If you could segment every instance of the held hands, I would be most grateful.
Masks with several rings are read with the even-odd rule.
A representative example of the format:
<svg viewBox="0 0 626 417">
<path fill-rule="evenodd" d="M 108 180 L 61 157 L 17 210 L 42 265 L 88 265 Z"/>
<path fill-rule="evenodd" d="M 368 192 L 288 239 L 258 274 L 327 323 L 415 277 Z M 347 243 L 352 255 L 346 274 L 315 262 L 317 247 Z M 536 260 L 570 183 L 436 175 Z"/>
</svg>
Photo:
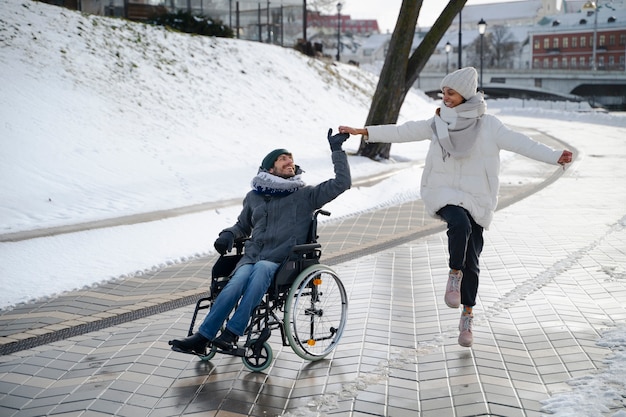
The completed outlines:
<svg viewBox="0 0 626 417">
<path fill-rule="evenodd" d="M 333 135 L 332 134 L 332 128 L 330 128 L 327 135 L 331 150 L 332 151 L 341 151 L 343 142 L 349 138 L 351 134 L 347 133 L 340 133 Z"/>
<path fill-rule="evenodd" d="M 367 135 L 368 133 L 367 129 L 365 128 L 355 128 L 348 126 L 339 126 L 337 130 L 341 133 L 347 133 L 351 135 Z"/>
<path fill-rule="evenodd" d="M 232 232 L 227 231 L 219 234 L 219 237 L 215 240 L 214 246 L 217 251 L 220 255 L 224 255 L 227 252 L 231 251 L 233 247 L 234 241 L 234 236 Z"/>
</svg>

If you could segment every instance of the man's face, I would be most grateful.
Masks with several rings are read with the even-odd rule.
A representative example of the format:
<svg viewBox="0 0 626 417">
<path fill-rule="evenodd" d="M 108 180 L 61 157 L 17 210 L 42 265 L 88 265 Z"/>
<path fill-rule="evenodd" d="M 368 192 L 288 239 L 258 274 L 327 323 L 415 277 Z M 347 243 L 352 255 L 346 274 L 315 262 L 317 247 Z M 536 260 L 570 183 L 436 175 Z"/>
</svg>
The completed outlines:
<svg viewBox="0 0 626 417">
<path fill-rule="evenodd" d="M 296 172 L 295 170 L 296 168 L 292 156 L 288 154 L 281 154 L 275 162 L 273 167 L 268 171 L 272 174 L 284 178 L 289 178 L 295 176 Z"/>
</svg>

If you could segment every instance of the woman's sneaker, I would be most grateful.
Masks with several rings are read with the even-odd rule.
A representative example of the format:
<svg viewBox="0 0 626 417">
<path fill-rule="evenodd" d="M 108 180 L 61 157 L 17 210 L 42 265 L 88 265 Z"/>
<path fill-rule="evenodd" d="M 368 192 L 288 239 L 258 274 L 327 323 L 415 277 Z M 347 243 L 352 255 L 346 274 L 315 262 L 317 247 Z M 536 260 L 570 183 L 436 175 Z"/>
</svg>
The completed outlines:
<svg viewBox="0 0 626 417">
<path fill-rule="evenodd" d="M 460 291 L 462 276 L 462 271 L 458 270 L 455 274 L 451 271 L 450 271 L 445 293 L 444 300 L 447 306 L 451 308 L 459 308 L 461 299 Z"/>
<path fill-rule="evenodd" d="M 473 343 L 472 324 L 473 326 L 473 314 L 469 313 L 462 313 L 461 316 L 459 326 L 460 333 L 458 338 L 458 342 L 460 346 L 467 347 L 471 347 Z"/>
</svg>

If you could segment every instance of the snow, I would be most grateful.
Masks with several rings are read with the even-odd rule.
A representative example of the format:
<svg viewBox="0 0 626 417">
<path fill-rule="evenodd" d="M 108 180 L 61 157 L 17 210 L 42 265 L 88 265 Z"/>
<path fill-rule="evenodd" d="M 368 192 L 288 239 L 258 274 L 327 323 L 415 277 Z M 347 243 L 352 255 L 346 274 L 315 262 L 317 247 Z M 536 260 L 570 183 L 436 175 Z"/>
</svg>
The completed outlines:
<svg viewBox="0 0 626 417">
<path fill-rule="evenodd" d="M 341 124 L 361 126 L 365 121 L 377 77 L 355 67 L 312 59 L 291 50 L 258 43 L 182 35 L 145 25 L 87 15 L 36 2 L 0 0 L 0 235 L 0 309 L 109 280 L 128 277 L 212 253 L 212 242 L 222 228 L 232 225 L 240 209 L 240 203 L 263 157 L 274 148 L 284 147 L 292 151 L 297 162 L 305 171 L 304 180 L 313 185 L 333 176 L 326 131 Z M 349 158 L 354 180 L 396 170 L 404 171 L 370 187 L 354 187 L 325 207 L 333 214 L 328 221 L 359 212 L 419 198 L 418 183 L 427 143 L 394 144 L 391 162 L 379 163 L 353 155 Z M 599 340 L 615 350 L 604 373 L 573 382 L 573 393 L 557 395 L 545 404 L 550 411 L 562 416 L 588 398 L 598 396 L 598 409 L 623 389 L 625 329 L 618 327 Z M 591 123 L 597 136 L 617 126 L 626 127 L 626 118 L 604 113 L 572 111 L 556 103 L 543 105 L 506 99 L 488 105 L 506 121 L 507 115 L 523 116 L 527 127 L 541 127 L 547 118 Z M 138 215 L 153 216 L 132 223 L 22 240 L 14 239 L 22 232 L 84 224 Z M 438 104 L 416 90 L 407 96 L 399 121 L 429 117 Z M 351 138 L 344 147 L 349 152 L 357 151 L 359 138 Z M 619 388 L 616 392 L 605 390 L 608 383 Z M 165 215 L 176 208 L 176 215 Z"/>
</svg>

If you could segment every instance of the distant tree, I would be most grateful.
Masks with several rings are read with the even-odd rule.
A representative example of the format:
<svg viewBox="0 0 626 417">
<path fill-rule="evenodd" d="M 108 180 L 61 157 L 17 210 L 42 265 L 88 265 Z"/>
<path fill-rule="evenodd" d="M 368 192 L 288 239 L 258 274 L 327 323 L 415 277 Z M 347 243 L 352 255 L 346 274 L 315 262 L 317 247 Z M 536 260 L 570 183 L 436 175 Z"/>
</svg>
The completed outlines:
<svg viewBox="0 0 626 417">
<path fill-rule="evenodd" d="M 489 43 L 491 47 L 491 52 L 492 56 L 491 63 L 494 68 L 510 68 L 511 66 L 512 59 L 518 47 L 518 43 L 508 28 L 497 24 L 490 32 L 490 36 Z"/>
<path fill-rule="evenodd" d="M 337 6 L 338 0 L 307 0 L 307 8 L 320 13 L 325 13 L 330 15 L 337 13 Z M 346 4 L 345 0 L 341 2 Z M 360 1 L 356 0 L 354 1 Z"/>
<path fill-rule="evenodd" d="M 478 35 L 466 48 L 466 59 L 467 65 L 473 66 L 477 68 L 480 66 L 481 48 L 481 39 Z M 484 68 L 493 68 L 493 58 L 494 54 L 493 51 L 492 38 L 493 36 L 491 32 L 484 33 L 483 44 L 483 62 Z"/>
<path fill-rule="evenodd" d="M 165 26 L 181 32 L 206 36 L 224 37 L 231 38 L 235 35 L 231 28 L 223 24 L 221 20 L 194 14 L 180 10 L 175 13 L 168 13 L 160 15 L 147 21 L 147 23 L 155 25 Z"/>
<path fill-rule="evenodd" d="M 483 44 L 483 62 L 484 68 L 513 68 L 515 54 L 522 46 L 509 31 L 509 29 L 503 26 L 494 26 L 484 35 Z M 467 48 L 467 63 L 476 67 L 480 66 L 480 54 L 481 40 L 479 35 Z"/>
<path fill-rule="evenodd" d="M 418 17 L 422 6 L 423 0 L 403 0 L 396 25 L 391 38 L 388 51 L 380 74 L 378 83 L 366 121 L 365 125 L 391 124 L 397 122 L 400 110 L 408 92 L 414 84 L 422 70 L 456 16 L 468 0 L 450 0 L 432 27 L 412 54 L 410 54 Z M 357 154 L 376 160 L 389 158 L 391 145 L 380 143 L 367 143 L 362 140 Z"/>
</svg>

